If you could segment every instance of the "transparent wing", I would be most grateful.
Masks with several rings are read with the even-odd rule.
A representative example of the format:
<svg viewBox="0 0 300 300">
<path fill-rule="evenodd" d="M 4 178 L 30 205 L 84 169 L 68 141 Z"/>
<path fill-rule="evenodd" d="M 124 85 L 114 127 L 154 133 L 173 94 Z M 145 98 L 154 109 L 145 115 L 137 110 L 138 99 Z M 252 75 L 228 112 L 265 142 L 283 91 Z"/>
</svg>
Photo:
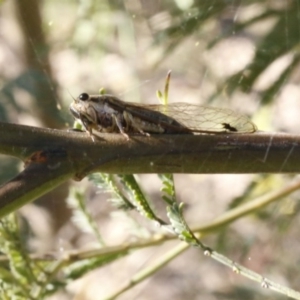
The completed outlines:
<svg viewBox="0 0 300 300">
<path fill-rule="evenodd" d="M 127 107 L 133 114 L 144 109 L 149 110 L 149 115 L 146 113 L 150 118 L 151 116 L 150 111 L 161 113 L 175 120 L 182 125 L 189 128 L 192 132 L 212 132 L 210 133 L 227 132 L 250 133 L 257 131 L 256 125 L 246 116 L 227 109 L 201 106 L 184 103 L 175 103 L 164 106 L 165 105 L 142 105 L 130 103 L 130 108 Z M 153 114 L 154 118 L 155 114 Z"/>
</svg>

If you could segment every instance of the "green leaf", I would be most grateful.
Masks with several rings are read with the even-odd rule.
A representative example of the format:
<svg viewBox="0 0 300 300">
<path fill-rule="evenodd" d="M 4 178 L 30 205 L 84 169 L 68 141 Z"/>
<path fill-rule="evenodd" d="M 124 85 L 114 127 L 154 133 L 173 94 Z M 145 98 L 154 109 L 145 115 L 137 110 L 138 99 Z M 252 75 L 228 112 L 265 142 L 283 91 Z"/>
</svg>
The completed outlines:
<svg viewBox="0 0 300 300">
<path fill-rule="evenodd" d="M 151 220 L 153 220 L 157 222 L 161 225 L 165 225 L 166 223 L 155 215 L 154 211 L 151 208 L 145 196 L 133 175 L 120 175 L 121 174 L 118 175 L 127 191 L 130 193 L 132 202 L 135 207 L 142 215 Z"/>
</svg>

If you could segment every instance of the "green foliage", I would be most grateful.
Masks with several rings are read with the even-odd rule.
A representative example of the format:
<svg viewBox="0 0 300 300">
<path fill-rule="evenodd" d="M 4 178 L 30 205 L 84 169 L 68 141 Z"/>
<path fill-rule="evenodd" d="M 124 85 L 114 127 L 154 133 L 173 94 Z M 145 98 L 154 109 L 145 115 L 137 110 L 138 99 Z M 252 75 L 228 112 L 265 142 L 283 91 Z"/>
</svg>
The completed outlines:
<svg viewBox="0 0 300 300">
<path fill-rule="evenodd" d="M 264 90 L 258 92 L 261 104 L 270 104 L 286 82 L 290 82 L 299 65 L 299 1 L 289 1 L 275 2 L 266 0 L 230 1 L 219 0 L 211 1 L 195 0 L 189 8 L 180 8 L 176 1 L 161 1 L 159 9 L 152 15 L 167 14 L 167 25 L 162 29 L 158 29 L 151 25 L 153 20 L 144 16 L 146 11 L 140 11 L 124 2 L 116 1 L 81 1 L 73 15 L 74 23 L 69 32 L 57 36 L 47 27 L 49 34 L 45 40 L 58 42 L 49 45 L 53 56 L 62 49 L 74 51 L 79 58 L 93 57 L 99 71 L 102 67 L 102 58 L 116 56 L 125 60 L 123 70 L 129 74 L 138 73 L 133 67 L 138 51 L 146 48 L 144 44 L 136 47 L 129 46 L 142 39 L 151 39 L 144 34 L 148 28 L 154 38 L 154 47 L 159 45 L 158 51 L 161 55 L 152 54 L 150 46 L 146 44 L 149 57 L 155 56 L 159 74 L 170 68 L 182 70 L 176 73 L 184 79 L 192 68 L 192 77 L 202 72 L 201 65 L 193 56 L 189 57 L 189 47 L 179 48 L 188 41 L 200 41 L 203 50 L 209 51 L 220 42 L 232 37 L 245 36 L 253 43 L 254 53 L 252 61 L 242 70 L 231 76 L 211 89 L 212 98 L 218 96 L 225 91 L 231 96 L 238 91 L 248 93 L 253 91 L 256 82 L 272 64 L 285 55 L 291 55 L 290 62 L 278 77 Z M 1 220 L 0 233 L 0 249 L 3 255 L 0 267 L 0 299 L 42 299 L 58 290 L 64 289 L 67 283 L 82 276 L 90 271 L 108 264 L 130 253 L 127 248 L 118 251 L 96 252 L 87 257 L 79 251 L 72 255 L 63 258 L 59 257 L 52 260 L 38 259 L 31 255 L 21 235 L 17 219 L 12 215 Z M 42 70 L 34 70 L 30 68 L 15 78 L 6 77 L 1 73 L 0 96 L 4 100 L 0 102 L 0 121 L 15 121 L 10 118 L 13 110 L 17 116 L 25 113 L 31 116 L 33 111 L 44 109 L 45 115 L 38 120 L 43 125 L 46 117 L 59 120 L 54 127 L 62 123 L 57 109 L 56 86 L 50 75 L 43 71 L 44 66 L 49 64 L 41 61 Z M 167 227 L 167 223 L 157 216 L 142 189 L 133 175 L 114 175 L 97 173 L 88 177 L 98 187 L 112 194 L 112 203 L 118 208 L 125 210 L 135 209 L 147 218 Z M 173 174 L 164 174 L 160 176 L 162 183 L 162 197 L 166 204 L 167 214 L 173 231 L 179 239 L 205 250 L 210 250 L 200 242 L 197 235 L 190 229 L 183 215 L 183 204 L 177 204 Z M 76 223 L 82 232 L 92 233 L 98 243 L 96 251 L 105 244 L 94 216 L 88 207 L 85 191 L 72 189 L 69 199 L 69 205 Z M 141 82 L 130 82 L 131 86 L 141 86 L 144 79 L 157 77 L 147 60 L 139 62 Z M 240 206 L 251 193 L 257 184 L 251 183 L 246 190 L 244 195 L 235 199 L 229 208 Z M 263 33 L 250 31 L 252 26 L 261 24 L 271 20 L 275 21 L 268 32 Z M 25 106 L 15 95 L 19 89 L 35 98 L 32 104 Z M 80 78 L 89 77 L 90 86 L 84 88 L 96 90 L 97 85 L 91 80 L 101 81 L 103 77 L 95 75 L 89 70 L 88 74 L 80 74 Z M 239 12 L 254 6 L 259 8 L 255 14 L 246 19 L 238 18 Z M 17 169 L 16 164 L 1 164 L 3 174 Z M 158 92 L 158 98 L 163 102 L 168 102 L 168 91 L 166 82 L 164 93 Z M 228 246 L 228 251 L 237 246 L 228 237 L 222 239 Z M 280 215 L 273 219 L 274 224 L 283 222 L 287 215 Z M 171 57 L 178 48 L 180 57 L 172 62 Z M 23 40 L 32 42 L 35 37 L 30 35 Z M 183 65 L 179 61 L 187 55 Z M 116 89 L 119 82 L 116 75 Z M 234 263 L 227 263 L 233 269 Z M 74 70 L 66 70 L 70 75 Z M 62 86 L 63 91 L 70 87 Z M 265 261 L 270 260 L 266 253 Z M 32 55 L 36 60 L 41 58 Z"/>
<path fill-rule="evenodd" d="M 162 198 L 167 204 L 171 206 L 175 203 L 176 203 L 176 197 L 174 181 L 173 174 L 160 174 L 159 177 L 161 180 L 163 185 L 161 189 L 162 193 Z"/>
<path fill-rule="evenodd" d="M 1 299 L 16 299 L 20 300 L 24 299 L 42 299 L 47 295 L 52 293 L 62 285 L 58 282 L 50 284 L 48 281 L 51 276 L 48 272 L 49 270 L 49 265 L 45 263 L 36 261 L 31 258 L 28 251 L 22 241 L 20 231 L 17 220 L 14 214 L 13 214 L 1 219 L 0 230 L 0 250 L 3 254 L 6 260 L 2 261 L 0 269 L 0 291 Z"/>
<path fill-rule="evenodd" d="M 94 185 L 102 190 L 104 190 L 111 193 L 113 197 L 109 200 L 113 205 L 119 209 L 128 210 L 130 210 L 134 208 L 134 206 L 119 187 L 118 188 L 118 184 L 114 175 L 102 173 L 94 173 L 89 176 L 89 180 L 93 182 Z"/>
<path fill-rule="evenodd" d="M 159 176 L 163 183 L 162 192 L 162 196 L 163 200 L 167 203 L 167 215 L 174 232 L 178 237 L 180 239 L 192 246 L 196 246 L 202 248 L 204 251 L 209 249 L 201 243 L 197 238 L 189 227 L 183 215 L 183 209 L 184 203 L 178 204 L 176 200 L 175 186 L 173 176 L 173 174 L 163 174 Z"/>
<path fill-rule="evenodd" d="M 127 249 L 114 249 L 110 252 L 96 252 L 94 255 L 77 253 L 73 253 L 65 257 L 51 259 L 50 257 L 39 257 L 37 259 L 29 253 L 22 241 L 19 227 L 15 215 L 11 214 L 1 220 L 0 229 L 0 250 L 2 253 L 2 258 L 0 266 L 0 293 L 1 299 L 12 299 L 23 300 L 27 299 L 38 300 L 44 299 L 58 290 L 62 290 L 69 281 L 79 278 L 94 269 L 112 262 L 129 253 Z M 86 214 L 86 208 L 82 205 L 72 206 L 76 214 Z M 75 198 L 82 198 L 80 194 L 76 191 Z M 60 275 L 61 270 L 64 275 L 62 279 Z"/>
<path fill-rule="evenodd" d="M 167 206 L 168 216 L 171 223 L 175 233 L 177 234 L 180 239 L 186 242 L 191 245 L 196 246 L 200 243 L 198 241 L 197 239 L 193 233 L 189 228 L 183 216 L 183 202 L 179 205 L 175 203 L 171 206 Z"/>
<path fill-rule="evenodd" d="M 85 259 L 75 262 L 68 267 L 67 266 L 64 270 L 64 274 L 66 278 L 70 280 L 74 280 L 79 278 L 83 276 L 87 273 L 97 268 L 102 267 L 108 264 L 113 262 L 118 259 L 126 255 L 128 255 L 128 251 L 124 250 L 126 251 L 122 251 L 114 253 L 109 253 L 101 255 L 99 255 L 96 257 L 88 259 Z"/>
<path fill-rule="evenodd" d="M 137 211 L 147 218 L 155 221 L 162 225 L 166 224 L 165 223 L 165 222 L 155 215 L 154 211 L 151 208 L 144 194 L 138 184 L 134 176 L 135 175 L 120 175 L 119 173 L 118 177 L 120 178 L 123 185 L 126 189 L 129 194 L 130 194 L 131 200 Z"/>
<path fill-rule="evenodd" d="M 101 246 L 103 246 L 104 242 L 99 231 L 99 228 L 89 210 L 88 211 L 86 200 L 82 192 L 75 189 L 75 188 L 71 188 L 69 196 L 67 200 L 69 207 L 73 209 L 73 220 L 76 224 L 78 226 L 85 232 L 93 232 L 98 241 Z"/>
<path fill-rule="evenodd" d="M 293 57 L 291 61 L 286 68 L 272 84 L 265 90 L 261 92 L 261 104 L 269 104 L 287 81 L 288 82 L 293 74 L 297 69 L 299 65 L 299 38 L 300 36 L 298 28 L 299 20 L 299 5 L 298 1 L 293 1 L 277 6 L 266 0 L 262 1 L 257 0 L 249 1 L 242 1 L 238 7 L 230 6 L 226 1 L 220 0 L 212 2 L 199 0 L 194 2 L 193 6 L 188 9 L 184 12 L 178 9 L 170 10 L 172 17 L 172 22 L 170 26 L 164 30 L 157 32 L 156 37 L 156 42 L 166 44 L 166 56 L 191 37 L 201 36 L 201 42 L 206 44 L 208 50 L 218 43 L 233 36 L 247 35 L 251 26 L 262 24 L 271 20 L 275 20 L 274 25 L 265 35 L 256 37 L 258 42 L 256 46 L 255 54 L 251 63 L 243 70 L 225 80 L 220 89 L 213 94 L 213 97 L 219 96 L 224 90 L 226 86 L 226 92 L 230 95 L 237 90 L 248 92 L 252 91 L 257 79 L 269 68 L 271 64 L 284 55 L 289 54 Z M 245 19 L 234 18 L 234 11 L 246 9 L 252 6 L 257 5 L 257 14 Z M 206 27 L 209 21 L 216 22 L 219 27 L 219 34 L 206 35 Z M 232 18 L 228 17 L 232 14 Z"/>
</svg>

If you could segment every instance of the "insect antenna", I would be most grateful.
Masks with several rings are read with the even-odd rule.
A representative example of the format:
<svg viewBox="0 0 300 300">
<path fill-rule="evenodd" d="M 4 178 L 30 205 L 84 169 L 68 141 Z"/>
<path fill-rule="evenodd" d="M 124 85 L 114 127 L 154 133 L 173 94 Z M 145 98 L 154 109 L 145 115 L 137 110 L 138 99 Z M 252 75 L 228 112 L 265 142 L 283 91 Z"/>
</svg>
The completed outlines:
<svg viewBox="0 0 300 300">
<path fill-rule="evenodd" d="M 68 89 L 67 90 L 69 94 L 73 100 L 76 100 L 72 95 Z"/>
</svg>

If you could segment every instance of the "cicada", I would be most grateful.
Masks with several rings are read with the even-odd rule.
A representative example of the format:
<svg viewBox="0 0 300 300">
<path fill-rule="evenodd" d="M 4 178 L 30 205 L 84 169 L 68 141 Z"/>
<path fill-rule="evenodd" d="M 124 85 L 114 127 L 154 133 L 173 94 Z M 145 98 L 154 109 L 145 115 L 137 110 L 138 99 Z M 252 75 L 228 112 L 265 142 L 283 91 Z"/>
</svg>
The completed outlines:
<svg viewBox="0 0 300 300">
<path fill-rule="evenodd" d="M 152 134 L 195 134 L 200 133 L 209 134 L 232 133 L 251 133 L 257 130 L 256 125 L 246 116 L 232 111 L 228 109 L 200 106 L 186 103 L 174 103 L 167 105 L 150 105 L 126 102 L 108 94 L 100 95 L 90 95 L 86 93 L 82 93 L 70 104 L 70 110 L 74 117 L 80 120 L 88 133 L 93 137 L 93 130 L 100 132 L 116 133 L 120 133 L 128 140 L 130 134 L 137 133 L 148 136 Z"/>
</svg>

